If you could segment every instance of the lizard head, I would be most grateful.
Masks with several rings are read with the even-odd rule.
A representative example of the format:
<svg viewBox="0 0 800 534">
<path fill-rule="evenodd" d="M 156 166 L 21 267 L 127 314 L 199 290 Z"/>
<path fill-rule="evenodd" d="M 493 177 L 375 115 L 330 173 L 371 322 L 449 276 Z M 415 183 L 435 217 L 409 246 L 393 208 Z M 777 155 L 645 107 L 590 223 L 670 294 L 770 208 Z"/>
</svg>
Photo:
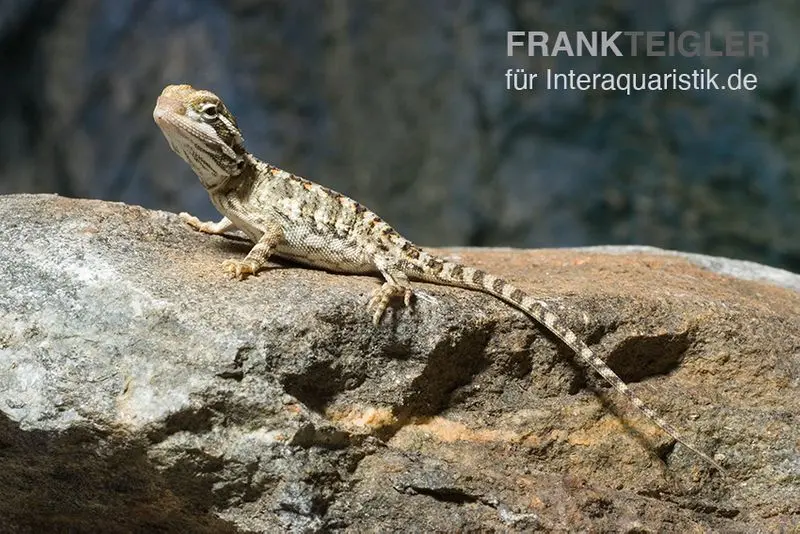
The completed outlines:
<svg viewBox="0 0 800 534">
<path fill-rule="evenodd" d="M 166 138 L 172 150 L 185 160 L 197 174 L 206 189 L 211 191 L 223 185 L 243 171 L 246 164 L 243 140 L 235 120 L 219 97 L 209 91 L 195 89 L 189 85 L 169 85 L 161 92 L 152 115 Z"/>
</svg>

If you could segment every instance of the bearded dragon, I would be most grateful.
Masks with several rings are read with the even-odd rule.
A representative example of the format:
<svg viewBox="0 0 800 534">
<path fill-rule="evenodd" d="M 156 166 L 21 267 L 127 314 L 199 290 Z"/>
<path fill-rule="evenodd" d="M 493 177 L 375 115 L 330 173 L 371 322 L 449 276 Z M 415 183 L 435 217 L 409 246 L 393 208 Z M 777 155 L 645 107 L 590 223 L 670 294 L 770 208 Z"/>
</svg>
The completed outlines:
<svg viewBox="0 0 800 534">
<path fill-rule="evenodd" d="M 560 339 L 614 388 L 667 434 L 724 474 L 724 468 L 691 443 L 636 395 L 622 379 L 580 339 L 547 305 L 498 276 L 429 253 L 402 236 L 376 214 L 351 198 L 262 161 L 247 151 L 236 120 L 219 97 L 210 91 L 196 89 L 188 85 L 169 85 L 158 98 L 153 115 L 173 151 L 186 161 L 197 175 L 215 207 L 224 217 L 218 222 L 203 222 L 187 213 L 180 213 L 181 219 L 197 230 L 211 234 L 221 234 L 234 228 L 242 230 L 255 244 L 244 259 L 226 259 L 221 267 L 239 280 L 259 272 L 273 255 L 336 273 L 380 275 L 384 282 L 373 293 L 367 305 L 375 325 L 379 325 L 388 304 L 400 298 L 405 306 L 411 305 L 413 294 L 411 280 L 469 289 L 489 294 L 507 303 L 542 325 Z"/>
</svg>

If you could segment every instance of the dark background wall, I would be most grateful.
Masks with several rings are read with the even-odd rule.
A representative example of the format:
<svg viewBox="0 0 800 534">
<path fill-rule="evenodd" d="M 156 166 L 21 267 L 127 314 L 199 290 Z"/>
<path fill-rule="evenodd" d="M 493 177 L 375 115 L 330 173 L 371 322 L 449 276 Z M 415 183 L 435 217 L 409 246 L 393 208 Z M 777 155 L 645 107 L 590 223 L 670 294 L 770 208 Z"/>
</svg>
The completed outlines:
<svg viewBox="0 0 800 534">
<path fill-rule="evenodd" d="M 412 239 L 426 245 L 499 245 L 538 247 L 602 244 L 642 244 L 749 259 L 800 271 L 800 100 L 798 96 L 800 5 L 794 1 L 522 0 L 444 1 L 294 0 L 290 1 L 218 0 L 3 0 L 0 9 L 0 192 L 57 192 L 64 195 L 108 199 L 217 218 L 204 192 L 186 164 L 169 150 L 150 114 L 163 85 L 184 82 L 218 92 L 237 116 L 250 150 L 264 159 L 360 199 Z M 761 30 L 770 34 L 770 58 L 580 57 L 506 57 L 507 30 L 618 30 L 708 31 Z M 506 92 L 504 74 L 509 67 L 607 72 L 665 72 L 707 67 L 726 73 L 739 68 L 759 76 L 756 92 L 645 92 L 633 93 L 558 91 Z"/>
</svg>

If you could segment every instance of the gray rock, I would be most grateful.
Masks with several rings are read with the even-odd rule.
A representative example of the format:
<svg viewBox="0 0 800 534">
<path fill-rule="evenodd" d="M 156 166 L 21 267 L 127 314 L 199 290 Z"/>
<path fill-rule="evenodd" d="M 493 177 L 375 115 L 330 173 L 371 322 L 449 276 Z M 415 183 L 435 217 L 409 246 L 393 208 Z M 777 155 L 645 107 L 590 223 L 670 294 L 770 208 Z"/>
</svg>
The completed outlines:
<svg viewBox="0 0 800 534">
<path fill-rule="evenodd" d="M 681 257 L 652 251 L 506 250 L 453 249 L 440 252 L 506 276 L 551 303 L 646 400 L 728 468 L 731 476 L 722 479 L 682 446 L 676 446 L 539 327 L 489 295 L 423 284 L 413 310 L 392 309 L 381 327 L 373 327 L 363 306 L 379 281 L 370 277 L 344 276 L 283 264 L 244 281 L 229 280 L 218 266 L 225 257 L 245 255 L 250 245 L 242 238 L 200 235 L 183 226 L 174 214 L 120 204 L 38 195 L 0 196 L 0 490 L 0 525 L 15 531 L 131 532 L 502 531 L 560 530 L 715 531 L 791 530 L 800 524 L 800 394 L 800 293 L 774 284 L 733 278 L 710 271 Z M 749 265 L 746 278 L 763 278 L 773 272 Z"/>
</svg>

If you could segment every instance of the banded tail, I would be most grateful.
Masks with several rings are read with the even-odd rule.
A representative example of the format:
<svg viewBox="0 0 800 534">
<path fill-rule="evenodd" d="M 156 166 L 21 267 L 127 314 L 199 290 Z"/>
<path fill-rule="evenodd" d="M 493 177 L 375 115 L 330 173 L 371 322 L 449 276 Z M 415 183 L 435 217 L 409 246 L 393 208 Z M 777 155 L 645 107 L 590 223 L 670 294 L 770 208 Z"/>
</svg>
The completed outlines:
<svg viewBox="0 0 800 534">
<path fill-rule="evenodd" d="M 411 276 L 422 281 L 451 285 L 490 294 L 509 304 L 544 326 L 561 340 L 585 362 L 601 375 L 616 391 L 628 398 L 630 402 L 667 434 L 717 469 L 721 474 L 726 475 L 725 469 L 710 457 L 683 437 L 673 426 L 666 421 L 654 410 L 645 404 L 614 371 L 587 346 L 556 314 L 549 310 L 545 302 L 537 300 L 505 280 L 481 270 L 445 260 L 420 251 L 418 259 L 419 263 L 412 272 Z"/>
</svg>

